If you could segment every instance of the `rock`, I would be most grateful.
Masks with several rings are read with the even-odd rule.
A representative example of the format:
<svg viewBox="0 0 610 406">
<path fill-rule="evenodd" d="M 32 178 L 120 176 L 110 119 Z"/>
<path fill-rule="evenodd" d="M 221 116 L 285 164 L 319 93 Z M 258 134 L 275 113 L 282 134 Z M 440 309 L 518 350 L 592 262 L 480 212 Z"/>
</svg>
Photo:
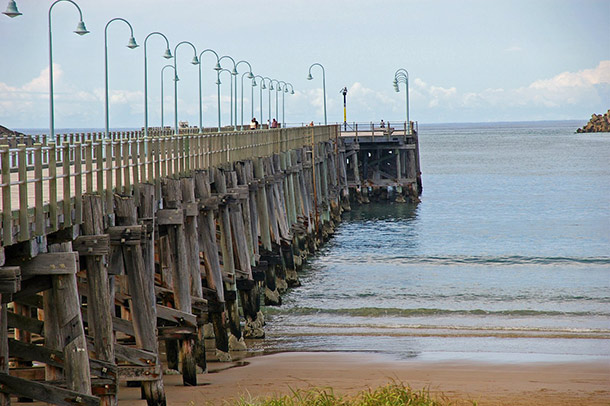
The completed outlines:
<svg viewBox="0 0 610 406">
<path fill-rule="evenodd" d="M 578 128 L 576 132 L 579 133 L 602 132 L 610 132 L 610 108 L 604 115 L 598 114 L 592 114 L 591 118 L 587 124 L 581 128 Z"/>
</svg>

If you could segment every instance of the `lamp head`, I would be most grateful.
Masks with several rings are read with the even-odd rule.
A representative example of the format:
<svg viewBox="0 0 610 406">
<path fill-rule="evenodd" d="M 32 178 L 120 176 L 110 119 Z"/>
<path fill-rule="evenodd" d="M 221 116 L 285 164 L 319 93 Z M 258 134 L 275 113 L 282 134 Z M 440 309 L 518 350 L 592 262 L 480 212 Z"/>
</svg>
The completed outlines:
<svg viewBox="0 0 610 406">
<path fill-rule="evenodd" d="M 266 89 L 265 83 L 263 80 L 262 83 L 261 89 L 264 89 L 262 90 Z"/>
<path fill-rule="evenodd" d="M 397 84 L 393 86 L 395 87 L 394 88 L 395 92 L 399 92 L 400 90 Z"/>
<path fill-rule="evenodd" d="M 312 80 L 313 78 L 310 72 L 307 77 L 307 80 Z"/>
<path fill-rule="evenodd" d="M 257 83 L 255 79 L 252 81 L 252 87 L 256 87 L 257 85 Z"/>
<path fill-rule="evenodd" d="M 198 65 L 200 63 L 198 57 L 195 55 L 192 60 L 191 63 L 191 64 L 196 65 Z"/>
<path fill-rule="evenodd" d="M 398 82 L 396 77 L 393 81 L 393 85 L 394 87 L 398 86 Z"/>
<path fill-rule="evenodd" d="M 9 17 L 13 18 L 21 15 L 23 14 L 18 11 L 17 6 L 14 0 L 10 0 L 9 2 L 6 11 L 2 13 L 6 15 Z"/>
<path fill-rule="evenodd" d="M 173 57 L 169 48 L 166 48 L 166 50 L 163 56 L 166 59 L 171 59 Z"/>
<path fill-rule="evenodd" d="M 270 82 L 269 90 L 274 90 L 273 84 L 271 83 Z"/>
<path fill-rule="evenodd" d="M 295 94 L 294 90 L 291 90 L 291 94 L 294 95 Z"/>
<path fill-rule="evenodd" d="M 216 85 L 220 85 L 221 83 L 220 79 L 218 78 L 216 82 L 215 83 Z"/>
<path fill-rule="evenodd" d="M 288 89 L 286 85 L 284 88 L 284 93 L 288 93 Z"/>
<path fill-rule="evenodd" d="M 222 69 L 222 68 L 219 62 L 218 61 L 214 68 L 214 70 L 219 71 Z"/>
<path fill-rule="evenodd" d="M 231 73 L 231 74 L 235 76 L 238 75 L 238 72 L 235 67 L 234 68 Z"/>
<path fill-rule="evenodd" d="M 77 25 L 77 27 L 75 31 L 74 32 L 79 35 L 81 35 L 81 36 L 86 34 L 90 32 L 87 30 L 85 25 L 83 21 L 80 21 Z"/>
<path fill-rule="evenodd" d="M 253 73 L 250 71 L 247 76 L 249 79 L 253 79 L 254 77 Z"/>
<path fill-rule="evenodd" d="M 137 48 L 139 46 L 136 42 L 135 38 L 132 35 L 129 40 L 127 46 L 128 48 L 133 49 Z"/>
<path fill-rule="evenodd" d="M 177 74 L 175 74 L 174 81 L 176 82 L 180 80 Z"/>
</svg>

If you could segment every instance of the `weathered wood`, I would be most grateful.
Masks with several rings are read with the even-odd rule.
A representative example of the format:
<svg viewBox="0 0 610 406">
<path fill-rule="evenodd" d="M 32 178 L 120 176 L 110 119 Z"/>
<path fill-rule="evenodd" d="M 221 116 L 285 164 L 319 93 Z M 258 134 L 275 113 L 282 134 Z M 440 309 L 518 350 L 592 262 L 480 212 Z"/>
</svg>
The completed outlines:
<svg viewBox="0 0 610 406">
<path fill-rule="evenodd" d="M 196 327 L 197 323 L 197 319 L 196 316 L 189 312 L 187 312 L 161 305 L 157 305 L 157 317 L 166 321 L 172 322 L 182 326 Z"/>
<path fill-rule="evenodd" d="M 89 330 L 93 336 L 96 357 L 100 360 L 115 366 L 114 339 L 112 319 L 114 304 L 110 296 L 109 277 L 103 255 L 94 255 L 90 254 L 85 257 L 88 290 L 87 305 L 90 317 Z M 103 203 L 100 195 L 85 194 L 83 198 L 83 221 L 82 228 L 84 235 L 99 237 L 103 232 Z M 100 397 L 100 404 L 104 406 L 117 404 L 118 400 L 115 395 L 105 395 Z M 116 375 L 114 375 L 114 384 L 118 383 Z M 107 246 L 109 250 L 109 235 Z"/>
<path fill-rule="evenodd" d="M 221 241 L 221 247 L 223 263 L 223 275 L 225 279 L 225 304 L 228 316 L 229 338 L 230 346 L 232 341 L 237 343 L 242 337 L 237 300 L 235 278 L 236 280 L 235 263 L 229 206 L 225 200 L 224 204 L 221 204 L 218 211 L 219 213 Z M 218 193 L 222 195 L 227 192 L 225 171 L 216 167 L 213 171 L 214 179 L 214 185 Z"/>
<path fill-rule="evenodd" d="M 77 287 L 76 274 L 59 274 L 52 276 L 53 293 L 52 300 L 49 304 L 55 311 L 59 328 L 59 336 L 63 338 L 62 342 L 65 361 L 64 374 L 68 389 L 85 394 L 91 394 L 91 381 L 87 348 L 84 332 Z M 65 268 L 77 270 L 78 253 L 50 253 L 46 255 L 64 256 Z M 69 255 L 71 255 L 72 261 L 68 263 Z M 64 248 L 69 248 L 69 242 Z"/>
<path fill-rule="evenodd" d="M 115 346 L 115 354 L 117 359 L 137 366 L 143 366 L 154 365 L 157 357 L 154 353 L 136 348 L 116 343 Z"/>
<path fill-rule="evenodd" d="M 192 312 L 191 292 L 192 273 L 188 266 L 191 265 L 188 258 L 189 252 L 187 246 L 184 221 L 179 223 L 159 224 L 163 226 L 168 236 L 173 258 L 173 279 L 174 303 L 176 308 L 186 313 Z M 197 382 L 196 367 L 193 351 L 195 343 L 193 337 L 188 337 L 181 340 L 181 353 L 183 385 L 196 386 Z M 182 190 L 180 180 L 167 178 L 162 180 L 162 190 L 164 202 L 164 206 L 169 210 L 174 209 L 180 211 L 182 217 Z"/>
<path fill-rule="evenodd" d="M 199 243 L 204 256 L 204 260 L 206 275 L 206 281 L 209 288 L 216 290 L 217 300 L 222 303 L 224 300 L 224 292 L 219 258 L 218 253 L 219 252 L 216 240 L 216 229 L 213 211 L 201 211 L 198 218 L 198 229 Z M 203 171 L 197 171 L 194 176 L 195 182 L 195 197 L 201 201 L 207 199 L 211 196 L 210 186 L 207 172 Z"/>
<path fill-rule="evenodd" d="M 76 238 L 72 243 L 74 251 L 78 252 L 80 256 L 99 256 L 108 255 L 110 251 L 110 236 L 107 234 L 102 234 L 98 235 L 82 235 Z M 103 219 L 100 216 L 100 221 Z"/>
<path fill-rule="evenodd" d="M 12 356 L 16 356 L 29 361 L 38 361 L 59 368 L 63 368 L 65 361 L 63 352 L 49 349 L 43 346 L 29 343 L 25 343 L 14 339 L 9 339 L 9 351 Z M 116 364 L 95 359 L 90 359 L 91 372 L 98 377 L 115 380 L 117 376 L 117 369 Z"/>
<path fill-rule="evenodd" d="M 122 245 L 121 250 L 129 284 L 129 290 L 132 297 L 130 304 L 135 332 L 136 343 L 139 348 L 157 354 L 155 365 L 159 365 L 157 341 L 156 336 L 156 308 L 154 300 L 154 274 L 146 273 L 141 245 L 132 246 Z M 118 226 L 125 225 L 131 226 L 136 224 L 137 220 L 135 203 L 132 197 L 114 196 L 116 222 Z M 164 406 L 166 402 L 162 376 L 156 380 L 142 383 L 142 387 L 149 406 Z"/>
<path fill-rule="evenodd" d="M 78 254 L 74 252 L 50 252 L 41 254 L 24 263 L 20 264 L 22 277 L 25 278 L 38 275 L 62 275 L 75 274 L 78 270 Z"/>
<path fill-rule="evenodd" d="M 121 365 L 118 370 L 118 374 L 119 378 L 130 381 L 156 381 L 160 379 L 161 373 L 161 368 L 159 365 L 145 366 Z"/>
<path fill-rule="evenodd" d="M 76 391 L 71 389 L 65 389 L 51 385 L 28 380 L 11 376 L 5 373 L 0 373 L 0 391 L 6 393 L 11 393 L 19 396 L 31 398 L 40 401 L 62 406 L 99 406 L 100 402 L 99 398 L 91 395 L 90 393 Z"/>
<path fill-rule="evenodd" d="M 8 335 L 7 312 L 7 305 L 4 303 L 2 303 L 0 309 L 0 374 L 9 374 L 9 358 Z M 10 393 L 0 391 L 0 406 L 10 406 Z M 0 293 L 0 296 L 4 296 L 4 295 Z"/>
<path fill-rule="evenodd" d="M 21 272 L 20 267 L 2 267 L 0 270 L 0 294 L 11 294 L 16 292 L 21 289 Z"/>
<path fill-rule="evenodd" d="M 44 322 L 33 318 L 12 312 L 7 312 L 7 318 L 8 326 L 32 333 L 40 335 L 44 335 Z"/>
</svg>

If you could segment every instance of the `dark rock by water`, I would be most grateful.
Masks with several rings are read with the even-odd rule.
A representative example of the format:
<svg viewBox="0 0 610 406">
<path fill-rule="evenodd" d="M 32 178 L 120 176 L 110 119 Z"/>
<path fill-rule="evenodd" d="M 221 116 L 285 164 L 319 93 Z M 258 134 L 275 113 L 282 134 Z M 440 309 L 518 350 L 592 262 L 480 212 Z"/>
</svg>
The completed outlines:
<svg viewBox="0 0 610 406">
<path fill-rule="evenodd" d="M 583 127 L 577 129 L 577 133 L 603 132 L 610 132 L 610 109 L 604 114 L 593 114 L 591 118 L 587 124 Z"/>
</svg>

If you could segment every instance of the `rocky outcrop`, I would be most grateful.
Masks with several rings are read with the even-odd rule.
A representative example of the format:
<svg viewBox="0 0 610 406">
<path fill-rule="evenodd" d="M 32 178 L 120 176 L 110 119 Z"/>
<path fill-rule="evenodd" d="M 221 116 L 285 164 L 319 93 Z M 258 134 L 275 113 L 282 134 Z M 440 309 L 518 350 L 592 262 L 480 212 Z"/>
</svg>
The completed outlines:
<svg viewBox="0 0 610 406">
<path fill-rule="evenodd" d="M 578 128 L 577 133 L 603 132 L 610 132 L 610 109 L 605 114 L 601 115 L 602 114 L 593 114 L 591 118 L 587 124 L 583 128 Z"/>
</svg>

